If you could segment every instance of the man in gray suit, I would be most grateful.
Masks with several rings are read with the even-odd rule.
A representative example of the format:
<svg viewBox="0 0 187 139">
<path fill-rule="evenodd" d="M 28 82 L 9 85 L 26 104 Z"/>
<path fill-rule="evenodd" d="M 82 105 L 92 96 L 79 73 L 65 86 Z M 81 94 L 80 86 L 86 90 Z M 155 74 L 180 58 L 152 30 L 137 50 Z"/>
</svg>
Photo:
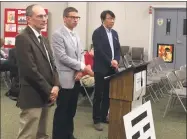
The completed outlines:
<svg viewBox="0 0 187 139">
<path fill-rule="evenodd" d="M 84 58 L 82 46 L 81 45 L 79 36 L 74 32 L 74 29 L 77 25 L 80 18 L 78 15 L 78 11 L 74 8 L 73 7 L 69 7 L 64 10 L 63 16 L 64 24 L 64 25 L 56 30 L 53 34 L 52 37 L 52 47 L 54 51 L 54 55 L 61 86 L 62 87 L 57 98 L 57 107 L 55 111 L 53 123 L 53 139 L 75 139 L 74 135 L 73 134 L 74 127 L 73 120 L 74 117 L 76 112 L 78 96 L 80 85 L 79 81 L 82 76 L 82 71 L 86 72 L 91 73 L 91 68 L 87 66 L 85 66 L 84 62 Z"/>
</svg>

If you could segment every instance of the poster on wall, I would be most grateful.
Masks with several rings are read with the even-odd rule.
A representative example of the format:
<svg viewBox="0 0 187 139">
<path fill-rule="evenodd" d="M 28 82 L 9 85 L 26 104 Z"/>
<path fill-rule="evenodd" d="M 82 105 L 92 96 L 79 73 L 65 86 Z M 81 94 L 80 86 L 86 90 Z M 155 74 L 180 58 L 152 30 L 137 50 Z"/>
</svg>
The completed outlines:
<svg viewBox="0 0 187 139">
<path fill-rule="evenodd" d="M 18 16 L 18 24 L 27 24 L 26 16 Z"/>
<path fill-rule="evenodd" d="M 16 32 L 16 24 L 5 24 L 5 31 L 8 32 Z"/>
<path fill-rule="evenodd" d="M 5 45 L 10 45 L 14 46 L 15 44 L 15 38 L 13 37 L 5 37 Z"/>
<path fill-rule="evenodd" d="M 15 23 L 15 11 L 8 11 L 7 14 L 7 23 Z"/>
<path fill-rule="evenodd" d="M 157 44 L 157 56 L 161 58 L 167 63 L 173 63 L 174 51 L 174 44 Z"/>
<path fill-rule="evenodd" d="M 25 9 L 8 8 L 5 8 L 4 15 L 4 36 L 5 42 L 4 47 L 7 48 L 13 48 L 15 44 L 15 37 L 23 30 L 27 27 L 27 21 L 25 13 L 26 13 Z M 46 37 L 48 36 L 48 20 L 47 23 L 45 27 L 41 32 L 42 35 Z M 48 14 L 48 10 L 46 9 L 45 8 L 46 14 Z"/>
<path fill-rule="evenodd" d="M 24 30 L 27 25 L 18 25 L 18 28 L 17 32 L 19 33 L 23 30 Z"/>
</svg>

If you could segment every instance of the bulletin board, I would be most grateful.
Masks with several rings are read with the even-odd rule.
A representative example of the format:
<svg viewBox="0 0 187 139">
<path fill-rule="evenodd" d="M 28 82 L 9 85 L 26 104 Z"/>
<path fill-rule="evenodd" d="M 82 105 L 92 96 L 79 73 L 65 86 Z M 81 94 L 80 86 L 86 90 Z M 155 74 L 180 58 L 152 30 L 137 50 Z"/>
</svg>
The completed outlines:
<svg viewBox="0 0 187 139">
<path fill-rule="evenodd" d="M 4 47 L 7 48 L 13 48 L 15 45 L 15 37 L 27 26 L 27 22 L 25 14 L 26 13 L 25 9 L 14 9 L 6 8 L 4 14 L 4 38 L 5 42 Z M 47 37 L 48 35 L 48 20 L 46 26 L 42 31 L 41 30 L 42 35 Z M 46 9 L 45 8 L 46 14 L 48 14 L 48 10 Z"/>
</svg>

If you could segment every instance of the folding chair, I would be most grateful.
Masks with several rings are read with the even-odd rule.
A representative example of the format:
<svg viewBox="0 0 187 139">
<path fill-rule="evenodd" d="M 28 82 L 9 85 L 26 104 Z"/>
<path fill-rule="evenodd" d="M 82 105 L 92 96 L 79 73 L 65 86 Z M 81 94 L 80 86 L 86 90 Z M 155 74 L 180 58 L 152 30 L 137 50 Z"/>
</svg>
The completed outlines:
<svg viewBox="0 0 187 139">
<path fill-rule="evenodd" d="M 89 101 L 92 107 L 93 105 L 93 99 L 95 90 L 93 90 L 93 93 L 92 91 L 91 96 L 89 95 L 87 89 L 85 88 L 89 87 L 87 85 L 86 87 L 82 81 L 81 79 L 80 82 L 80 83 L 84 90 Z M 93 87 L 94 89 L 94 84 L 93 86 L 89 86 L 90 89 L 91 88 Z"/>
<path fill-rule="evenodd" d="M 154 93 L 158 101 L 159 101 L 157 94 L 160 93 L 158 94 L 162 97 L 164 96 L 163 89 L 167 90 L 166 89 L 165 83 L 164 82 L 162 86 L 161 87 L 160 82 L 162 82 L 162 78 L 165 78 L 165 76 L 162 76 L 158 75 L 157 71 L 156 73 L 155 63 L 152 61 L 150 61 L 147 67 L 147 76 L 148 74 L 147 79 L 147 81 L 152 81 L 153 83 L 152 88 L 153 88 L 155 85 L 157 90 L 152 89 L 155 91 L 154 92 Z"/>
<path fill-rule="evenodd" d="M 164 74 L 171 71 L 174 71 L 174 69 L 167 68 L 169 67 L 167 65 L 162 58 L 158 57 L 157 57 L 155 58 L 154 59 L 154 63 L 155 61 L 156 68 L 158 72 L 161 71 L 159 72 Z"/>
<path fill-rule="evenodd" d="M 136 65 L 138 65 L 144 63 L 144 48 L 142 47 L 132 47 L 131 51 L 131 55 L 133 63 Z"/>
<path fill-rule="evenodd" d="M 185 71 L 186 73 L 186 66 L 184 65 L 185 66 L 181 66 L 180 69 L 181 70 Z"/>
<path fill-rule="evenodd" d="M 186 72 L 182 70 L 176 70 L 175 73 L 176 74 L 178 79 L 182 82 L 186 81 Z"/>
<path fill-rule="evenodd" d="M 153 92 L 154 94 L 157 99 L 158 100 L 159 100 L 156 94 L 155 93 L 153 87 L 152 89 L 153 83 L 153 82 L 148 80 L 147 83 L 146 87 L 147 89 L 146 93 L 143 97 L 143 102 L 145 103 L 146 102 L 146 98 L 151 97 L 152 98 L 154 103 L 156 103 L 156 102 L 152 94 Z"/>
<path fill-rule="evenodd" d="M 1 72 L 1 81 L 2 79 L 4 83 L 8 90 L 9 89 L 10 89 L 11 80 L 10 79 L 7 71 L 3 71 L 5 72 Z"/>
<path fill-rule="evenodd" d="M 183 87 L 181 81 L 179 80 L 178 79 L 174 72 L 170 72 L 166 75 L 167 77 L 170 88 L 169 93 L 169 97 L 168 102 L 165 109 L 163 117 L 165 117 L 168 110 L 172 103 L 173 99 L 178 98 L 178 99 L 180 102 L 185 112 L 187 112 L 186 108 L 182 101 L 183 98 L 186 98 L 186 88 Z"/>
</svg>

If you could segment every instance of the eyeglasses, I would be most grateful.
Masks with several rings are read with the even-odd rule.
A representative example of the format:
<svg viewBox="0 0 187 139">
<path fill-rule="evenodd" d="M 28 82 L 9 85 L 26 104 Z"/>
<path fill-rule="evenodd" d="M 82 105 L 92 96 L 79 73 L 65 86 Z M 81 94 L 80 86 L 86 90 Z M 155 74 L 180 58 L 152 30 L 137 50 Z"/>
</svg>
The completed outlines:
<svg viewBox="0 0 187 139">
<path fill-rule="evenodd" d="M 48 19 L 48 15 L 37 15 L 36 17 L 41 20 L 45 18 L 46 19 Z"/>
<path fill-rule="evenodd" d="M 78 16 L 67 16 L 65 17 L 70 18 L 74 20 L 80 20 L 80 17 Z"/>
</svg>

